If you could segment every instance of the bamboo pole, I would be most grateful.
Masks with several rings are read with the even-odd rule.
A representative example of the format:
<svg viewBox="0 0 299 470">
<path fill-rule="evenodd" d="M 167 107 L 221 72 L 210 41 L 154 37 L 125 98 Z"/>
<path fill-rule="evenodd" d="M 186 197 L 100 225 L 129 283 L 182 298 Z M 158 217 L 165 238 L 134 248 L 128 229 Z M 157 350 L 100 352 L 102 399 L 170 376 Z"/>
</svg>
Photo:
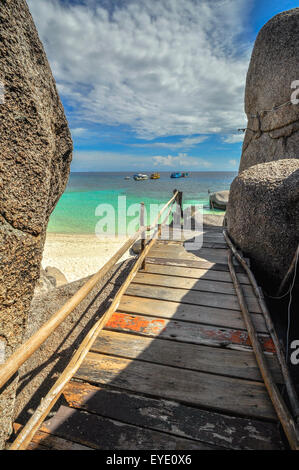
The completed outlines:
<svg viewBox="0 0 299 470">
<path fill-rule="evenodd" d="M 141 202 L 140 207 L 140 226 L 143 227 L 145 226 L 145 207 L 144 202 Z M 140 252 L 141 254 L 144 250 L 145 246 L 145 241 L 146 231 L 144 230 L 141 234 L 141 248 Z M 145 269 L 145 258 L 142 264 L 142 269 Z"/>
<path fill-rule="evenodd" d="M 284 287 L 288 281 L 291 275 L 295 268 L 297 260 L 299 256 L 299 245 L 298 245 L 291 263 L 287 272 L 279 287 L 277 294 L 277 296 L 280 296 L 282 292 Z"/>
<path fill-rule="evenodd" d="M 178 193 L 178 192 L 179 191 L 175 190 L 173 195 L 171 199 L 166 203 L 160 211 L 155 220 L 151 226 L 147 227 L 147 230 L 150 231 L 154 229 L 159 221 L 160 218 L 162 214 L 170 204 L 176 200 Z"/>
<path fill-rule="evenodd" d="M 85 283 L 51 318 L 35 333 L 23 344 L 14 352 L 4 364 L 0 366 L 0 388 L 2 388 L 9 379 L 17 372 L 20 367 L 41 345 L 50 335 L 54 331 L 91 291 L 100 279 L 102 279 L 115 265 L 115 264 L 137 239 L 141 230 L 141 229 L 131 237 L 123 245 L 104 266 Z"/>
<path fill-rule="evenodd" d="M 273 379 L 271 372 L 267 363 L 253 322 L 251 318 L 241 286 L 238 280 L 232 260 L 232 252 L 229 250 L 228 259 L 228 264 L 230 272 L 237 295 L 241 310 L 248 333 L 256 358 L 259 367 L 266 387 L 274 408 L 281 423 L 289 443 L 292 450 L 299 450 L 299 439 L 295 424 L 291 415 L 285 404 Z"/>
<path fill-rule="evenodd" d="M 7 382 L 18 370 L 47 339 L 51 334 L 67 317 L 80 303 L 90 292 L 95 286 L 115 265 L 115 264 L 139 237 L 140 233 L 144 232 L 144 227 L 140 227 L 138 231 L 130 237 L 105 265 L 86 282 L 58 311 L 54 313 L 52 317 L 35 333 L 11 355 L 7 361 L 2 365 L 0 365 L 0 390 Z M 165 209 L 174 201 L 176 194 L 162 207 L 154 223 L 158 221 Z"/>
<path fill-rule="evenodd" d="M 226 229 L 224 229 L 223 232 L 225 239 L 230 249 L 238 261 L 242 266 L 246 272 L 253 288 L 255 294 L 259 302 L 267 327 L 275 346 L 278 360 L 285 383 L 291 406 L 296 420 L 298 420 L 299 414 L 299 402 L 298 397 L 285 357 L 284 350 L 275 330 L 272 319 L 261 290 L 258 286 L 255 278 L 251 270 L 245 260 L 236 249 L 236 248 L 230 239 Z"/>
<path fill-rule="evenodd" d="M 134 265 L 125 281 L 118 291 L 107 311 L 104 314 L 95 324 L 88 333 L 77 350 L 66 368 L 46 396 L 42 400 L 38 408 L 24 427 L 8 450 L 25 450 L 39 428 L 43 421 L 54 405 L 63 391 L 63 389 L 79 368 L 96 339 L 98 335 L 117 308 L 123 295 L 137 273 L 144 259 L 156 241 L 157 237 L 153 237 L 149 244 L 145 248 Z M 161 231 L 162 225 L 159 223 L 157 233 L 158 237 Z M 169 213 L 165 219 L 167 220 Z"/>
</svg>

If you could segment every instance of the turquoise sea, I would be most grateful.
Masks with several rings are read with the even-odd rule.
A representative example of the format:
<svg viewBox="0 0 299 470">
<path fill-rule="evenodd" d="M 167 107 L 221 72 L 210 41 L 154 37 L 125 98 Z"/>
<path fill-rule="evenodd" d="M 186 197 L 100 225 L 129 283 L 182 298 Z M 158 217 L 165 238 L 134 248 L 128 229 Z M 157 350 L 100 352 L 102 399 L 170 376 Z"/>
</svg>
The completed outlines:
<svg viewBox="0 0 299 470">
<path fill-rule="evenodd" d="M 203 204 L 203 213 L 223 213 L 219 211 L 211 211 L 209 207 L 208 190 L 212 192 L 228 189 L 237 172 L 192 172 L 188 178 L 170 179 L 170 172 L 160 172 L 161 178 L 156 180 L 134 181 L 132 173 L 114 172 L 88 172 L 84 173 L 71 173 L 66 189 L 51 216 L 48 227 L 48 232 L 57 233 L 78 233 L 82 234 L 95 233 L 95 228 L 98 222 L 104 218 L 107 210 L 111 217 L 117 222 L 119 216 L 124 220 L 124 207 L 119 210 L 119 196 L 122 196 L 122 204 L 126 203 L 127 208 L 131 207 L 130 212 L 131 216 L 126 218 L 127 224 L 134 219 L 133 214 L 138 208 L 139 202 L 144 202 L 148 215 L 148 223 L 150 223 L 149 215 L 151 211 L 151 205 L 164 203 L 168 201 L 172 195 L 174 188 L 183 191 L 183 204 Z M 103 204 L 111 205 L 102 207 L 96 211 L 96 207 Z M 131 180 L 124 180 L 125 176 L 131 176 Z M 131 204 L 137 204 L 137 206 L 132 208 Z M 111 223 L 107 225 L 111 228 Z"/>
</svg>

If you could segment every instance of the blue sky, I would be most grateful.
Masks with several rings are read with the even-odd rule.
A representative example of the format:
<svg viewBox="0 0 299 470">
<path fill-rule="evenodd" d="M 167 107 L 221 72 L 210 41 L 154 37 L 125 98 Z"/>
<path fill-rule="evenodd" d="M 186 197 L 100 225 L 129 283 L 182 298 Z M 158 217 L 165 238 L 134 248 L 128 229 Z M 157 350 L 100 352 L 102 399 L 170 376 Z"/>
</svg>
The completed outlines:
<svg viewBox="0 0 299 470">
<path fill-rule="evenodd" d="M 245 80 L 253 45 L 259 29 L 275 14 L 297 6 L 298 2 L 288 0 L 58 0 L 27 0 L 46 50 L 71 129 L 74 142 L 74 155 L 71 171 L 163 171 L 184 170 L 188 171 L 238 170 L 243 137 L 238 128 L 246 127 L 246 117 L 243 110 Z"/>
</svg>

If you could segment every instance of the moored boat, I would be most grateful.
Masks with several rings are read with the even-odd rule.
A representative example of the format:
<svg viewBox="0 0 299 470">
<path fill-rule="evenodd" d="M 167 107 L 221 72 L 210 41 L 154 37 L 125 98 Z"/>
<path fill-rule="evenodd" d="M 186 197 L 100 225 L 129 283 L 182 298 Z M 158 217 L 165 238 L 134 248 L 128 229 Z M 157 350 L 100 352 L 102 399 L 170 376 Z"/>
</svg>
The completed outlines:
<svg viewBox="0 0 299 470">
<path fill-rule="evenodd" d="M 147 180 L 149 178 L 148 175 L 143 174 L 139 173 L 140 174 L 135 174 L 134 176 L 134 180 L 138 181 L 141 180 Z"/>
<path fill-rule="evenodd" d="M 182 174 L 179 172 L 174 172 L 171 174 L 171 178 L 178 178 L 182 177 Z"/>
<path fill-rule="evenodd" d="M 151 174 L 150 178 L 153 179 L 160 179 L 160 173 L 155 173 Z"/>
</svg>

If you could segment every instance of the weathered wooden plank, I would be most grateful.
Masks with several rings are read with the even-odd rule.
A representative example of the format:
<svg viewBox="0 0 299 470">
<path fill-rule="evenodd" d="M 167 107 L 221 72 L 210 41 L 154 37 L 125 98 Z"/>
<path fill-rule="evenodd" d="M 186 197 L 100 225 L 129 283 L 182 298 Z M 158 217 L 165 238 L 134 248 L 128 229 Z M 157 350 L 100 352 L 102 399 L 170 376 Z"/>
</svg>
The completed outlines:
<svg viewBox="0 0 299 470">
<path fill-rule="evenodd" d="M 222 228 L 215 230 L 211 230 L 204 228 L 202 229 L 204 230 L 187 230 L 183 231 L 183 235 L 185 233 L 189 236 L 194 236 L 194 234 L 199 235 L 203 235 L 204 239 L 209 238 L 220 240 L 224 242 L 225 242 L 225 239 L 223 233 L 223 228 Z M 175 229 L 175 235 L 181 233 Z M 169 232 L 171 236 L 173 232 L 172 228 Z"/>
<path fill-rule="evenodd" d="M 163 274 L 169 276 L 185 277 L 197 279 L 210 280 L 214 280 L 220 282 L 232 282 L 230 274 L 227 272 L 222 271 L 218 271 L 210 269 L 192 268 L 180 266 L 170 266 L 157 264 L 147 263 L 145 270 L 138 271 L 144 273 Z M 238 279 L 241 284 L 250 285 L 250 282 L 248 278 L 245 274 L 238 274 Z"/>
<path fill-rule="evenodd" d="M 223 230 L 222 228 L 218 230 L 209 230 L 204 228 L 203 231 L 203 235 L 205 239 L 209 238 L 218 239 L 225 241 L 225 239 L 223 235 Z"/>
<path fill-rule="evenodd" d="M 145 336 L 154 337 L 158 336 L 162 339 L 168 339 L 183 342 L 208 345 L 215 347 L 224 347 L 233 349 L 237 346 L 244 348 L 251 348 L 251 344 L 248 336 L 247 331 L 234 329 L 213 327 L 194 323 L 170 320 L 155 317 L 136 315 L 131 315 L 119 312 L 115 312 L 106 325 L 106 329 L 138 334 Z M 259 337 L 264 350 L 270 352 L 275 352 L 272 340 L 269 335 L 264 334 L 260 334 Z"/>
<path fill-rule="evenodd" d="M 170 341 L 164 341 L 158 338 L 151 338 L 112 331 L 102 331 L 92 347 L 91 351 L 125 358 L 134 359 L 166 365 L 216 374 L 254 380 L 263 382 L 254 354 L 250 351 L 240 351 L 218 348 L 212 348 L 208 346 Z M 266 359 L 277 383 L 283 383 L 278 363 L 275 356 L 268 356 Z"/>
<path fill-rule="evenodd" d="M 96 386 L 86 383 L 71 381 L 64 390 L 63 395 L 69 406 L 88 411 L 108 418 L 117 419 L 123 422 L 156 430 L 183 437 L 201 441 L 208 444 L 221 446 L 229 449 L 266 450 L 284 449 L 277 425 L 274 423 L 225 415 L 192 407 L 162 399 L 155 399 L 118 390 L 113 390 Z"/>
<path fill-rule="evenodd" d="M 75 450 L 94 450 L 91 448 L 68 440 L 61 437 L 55 436 L 39 430 L 36 433 L 29 445 L 27 450 Z M 19 424 L 14 422 L 14 428 L 16 431 L 21 429 L 23 427 Z"/>
<path fill-rule="evenodd" d="M 128 295 L 124 295 L 121 300 L 118 311 L 133 314 L 139 314 L 159 317 L 176 320 L 187 321 L 197 323 L 245 330 L 246 328 L 241 312 L 234 310 L 204 306 L 190 305 L 177 302 L 163 300 L 159 300 L 151 298 L 142 298 Z M 258 332 L 268 333 L 263 316 L 260 314 L 252 314 L 252 318 Z"/>
<path fill-rule="evenodd" d="M 200 261 L 207 261 L 211 263 L 227 263 L 227 250 L 220 249 L 216 249 L 202 248 L 199 250 L 191 251 L 187 251 L 183 246 L 179 245 L 166 245 L 160 246 L 154 246 L 149 252 L 149 257 L 175 258 L 191 260 Z"/>
<path fill-rule="evenodd" d="M 215 241 L 209 241 L 206 239 L 204 239 L 203 243 L 202 248 L 221 249 L 227 249 L 227 246 L 225 242 Z"/>
<path fill-rule="evenodd" d="M 138 272 L 134 279 L 134 283 L 165 287 L 178 288 L 188 290 L 193 290 L 205 292 L 221 293 L 225 294 L 236 295 L 236 291 L 232 282 L 227 282 L 204 279 L 195 279 L 187 277 L 178 277 L 174 275 L 170 276 L 158 273 Z M 243 285 L 242 289 L 246 297 L 250 296 L 255 297 L 253 289 L 250 285 Z"/>
<path fill-rule="evenodd" d="M 149 450 L 153 449 L 157 450 L 188 449 L 217 449 L 218 447 L 193 441 L 183 438 L 169 435 L 161 432 L 143 428 L 83 411 L 72 408 L 61 406 L 55 416 L 44 423 L 41 428 L 42 431 L 74 441 L 94 449 L 105 450 Z"/>
<path fill-rule="evenodd" d="M 227 245 L 224 239 L 222 242 L 219 238 L 217 240 L 212 238 L 208 239 L 206 238 L 202 238 L 204 239 L 201 239 L 202 244 L 202 248 L 224 249 L 227 249 Z M 172 245 L 176 245 L 177 244 L 183 246 L 185 242 L 186 243 L 190 243 L 190 240 L 186 240 L 182 239 L 183 240 L 159 240 L 157 243 L 158 247 L 160 245 L 166 244 L 170 246 Z"/>
<path fill-rule="evenodd" d="M 218 271 L 230 272 L 227 263 L 216 263 L 198 259 L 197 260 L 189 259 L 184 259 L 174 258 L 170 256 L 168 257 L 161 257 L 159 252 L 158 256 L 153 256 L 151 255 L 146 258 L 146 263 L 155 264 L 160 264 L 166 266 L 181 266 L 193 268 L 206 269 Z M 245 273 L 242 267 L 236 264 L 235 268 L 237 273 Z"/>
<path fill-rule="evenodd" d="M 137 284 L 131 283 L 126 292 L 126 295 L 132 295 L 140 297 L 145 297 L 178 302 L 189 304 L 207 306 L 212 307 L 223 308 L 240 311 L 238 300 L 236 295 L 223 294 L 199 291 L 187 291 L 184 289 Z M 246 297 L 249 310 L 252 313 L 261 313 L 260 307 L 256 298 L 252 297 Z"/>
<path fill-rule="evenodd" d="M 265 388 L 263 384 L 256 382 L 187 370 L 134 360 L 118 358 L 90 352 L 76 374 L 76 378 L 86 380 L 92 383 L 104 384 L 136 392 L 169 399 L 202 407 L 206 409 L 219 410 L 249 417 L 257 417 L 276 421 L 276 415 Z"/>
</svg>

